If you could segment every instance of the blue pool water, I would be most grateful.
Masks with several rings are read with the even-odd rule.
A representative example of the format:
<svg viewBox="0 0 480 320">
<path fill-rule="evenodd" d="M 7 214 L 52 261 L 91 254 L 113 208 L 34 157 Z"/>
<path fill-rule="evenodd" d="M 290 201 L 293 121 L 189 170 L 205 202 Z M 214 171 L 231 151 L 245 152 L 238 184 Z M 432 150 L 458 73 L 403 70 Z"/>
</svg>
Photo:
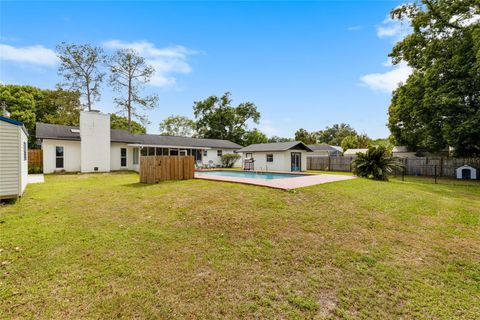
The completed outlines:
<svg viewBox="0 0 480 320">
<path fill-rule="evenodd" d="M 200 173 L 203 175 L 219 176 L 232 177 L 248 178 L 268 180 L 275 179 L 280 179 L 300 177 L 306 175 L 299 174 L 277 173 L 268 173 L 248 171 L 202 171 L 198 173 Z"/>
</svg>

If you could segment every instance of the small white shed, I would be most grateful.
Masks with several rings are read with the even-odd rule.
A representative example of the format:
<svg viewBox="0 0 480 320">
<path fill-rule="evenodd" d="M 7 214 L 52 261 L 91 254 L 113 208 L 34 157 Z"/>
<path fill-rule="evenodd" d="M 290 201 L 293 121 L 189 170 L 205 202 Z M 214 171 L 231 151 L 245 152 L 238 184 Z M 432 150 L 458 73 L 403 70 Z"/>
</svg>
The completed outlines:
<svg viewBox="0 0 480 320">
<path fill-rule="evenodd" d="M 6 117 L 0 116 L 0 199 L 5 199 L 16 198 L 22 195 L 26 187 L 28 174 L 28 133 L 23 123 Z"/>
<path fill-rule="evenodd" d="M 464 165 L 456 169 L 456 178 L 459 179 L 473 179 L 473 180 L 477 179 L 477 171 L 476 169 L 472 167 L 467 165 Z"/>
<path fill-rule="evenodd" d="M 242 154 L 242 160 L 244 164 L 244 170 L 269 171 L 294 172 L 307 171 L 307 152 L 309 153 L 313 152 L 309 147 L 302 142 L 298 141 L 292 141 L 290 142 L 269 143 L 259 144 L 253 144 L 236 151 Z"/>
</svg>

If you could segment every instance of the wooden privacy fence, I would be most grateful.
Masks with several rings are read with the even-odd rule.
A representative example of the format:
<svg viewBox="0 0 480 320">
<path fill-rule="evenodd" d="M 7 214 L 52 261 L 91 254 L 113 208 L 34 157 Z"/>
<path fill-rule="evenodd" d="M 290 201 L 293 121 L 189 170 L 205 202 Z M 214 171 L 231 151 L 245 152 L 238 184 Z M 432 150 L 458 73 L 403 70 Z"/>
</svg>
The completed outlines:
<svg viewBox="0 0 480 320">
<path fill-rule="evenodd" d="M 480 158 L 461 158 L 439 157 L 409 157 L 407 158 L 400 158 L 400 161 L 404 164 L 405 168 L 404 174 L 408 175 L 425 176 L 454 177 L 456 176 L 456 169 L 462 165 L 467 164 L 480 170 Z M 352 171 L 351 161 L 355 159 L 355 157 L 327 157 L 309 156 L 307 159 L 307 169 L 310 170 L 335 171 Z M 396 174 L 401 175 L 402 171 L 397 171 Z"/>
<path fill-rule="evenodd" d="M 467 164 L 480 170 L 480 158 L 467 158 L 433 157 L 410 157 L 401 159 L 405 167 L 405 175 L 428 176 L 451 177 L 456 177 L 456 169 L 461 166 Z M 401 172 L 397 172 L 397 174 L 401 174 Z"/>
<path fill-rule="evenodd" d="M 36 166 L 40 168 L 43 168 L 43 150 L 39 149 L 32 149 L 28 150 L 28 167 L 31 168 L 32 166 Z"/>
<path fill-rule="evenodd" d="M 341 157 L 327 157 L 311 156 L 307 156 L 307 170 L 311 170 L 334 171 L 344 171 L 348 172 L 352 171 L 351 161 L 356 157 L 339 156 Z"/>
<path fill-rule="evenodd" d="M 193 179 L 195 170 L 194 166 L 195 160 L 194 156 L 140 156 L 140 167 L 139 174 L 141 183 L 153 184 L 166 180 L 180 180 Z"/>
</svg>

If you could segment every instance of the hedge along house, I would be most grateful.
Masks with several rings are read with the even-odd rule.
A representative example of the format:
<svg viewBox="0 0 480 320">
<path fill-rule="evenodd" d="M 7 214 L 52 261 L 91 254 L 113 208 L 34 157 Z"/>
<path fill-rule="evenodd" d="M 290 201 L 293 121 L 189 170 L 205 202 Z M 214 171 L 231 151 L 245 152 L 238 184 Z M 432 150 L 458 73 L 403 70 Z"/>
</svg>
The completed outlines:
<svg viewBox="0 0 480 320">
<path fill-rule="evenodd" d="M 0 199 L 5 199 L 16 198 L 22 195 L 27 185 L 28 171 L 28 133 L 23 123 L 6 117 L 0 116 Z"/>
<path fill-rule="evenodd" d="M 307 153 L 314 152 L 309 147 L 302 142 L 296 141 L 291 142 L 270 143 L 260 144 L 253 144 L 239 150 L 237 151 L 242 154 L 242 161 L 244 168 L 249 170 L 268 171 L 298 172 L 307 170 Z"/>
<path fill-rule="evenodd" d="M 238 144 L 225 140 L 189 138 L 185 137 L 165 136 L 150 134 L 132 134 L 125 130 L 110 129 L 110 116 L 96 111 L 80 112 L 80 127 L 40 123 L 36 123 L 36 137 L 43 151 L 43 163 L 44 173 L 51 173 L 60 171 L 73 172 L 105 172 L 121 170 L 132 170 L 139 171 L 139 155 L 161 155 L 178 156 L 189 155 L 194 156 L 197 162 L 212 164 L 216 166 L 221 164 L 221 155 L 228 153 L 233 153 L 242 147 Z"/>
</svg>

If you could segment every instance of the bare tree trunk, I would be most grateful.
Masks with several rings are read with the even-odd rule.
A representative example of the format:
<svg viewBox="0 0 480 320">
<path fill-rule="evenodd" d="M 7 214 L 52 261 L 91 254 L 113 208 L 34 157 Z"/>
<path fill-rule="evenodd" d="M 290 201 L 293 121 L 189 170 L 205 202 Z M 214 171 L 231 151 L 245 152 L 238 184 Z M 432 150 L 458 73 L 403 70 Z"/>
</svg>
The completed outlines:
<svg viewBox="0 0 480 320">
<path fill-rule="evenodd" d="M 131 81 L 131 77 L 129 77 L 128 88 L 128 99 L 127 103 L 128 115 L 128 131 L 131 132 L 132 132 L 131 127 L 131 89 L 132 84 Z"/>
<path fill-rule="evenodd" d="M 89 84 L 88 80 L 86 84 L 87 96 L 87 101 L 88 111 L 91 111 L 91 97 Z"/>
</svg>

